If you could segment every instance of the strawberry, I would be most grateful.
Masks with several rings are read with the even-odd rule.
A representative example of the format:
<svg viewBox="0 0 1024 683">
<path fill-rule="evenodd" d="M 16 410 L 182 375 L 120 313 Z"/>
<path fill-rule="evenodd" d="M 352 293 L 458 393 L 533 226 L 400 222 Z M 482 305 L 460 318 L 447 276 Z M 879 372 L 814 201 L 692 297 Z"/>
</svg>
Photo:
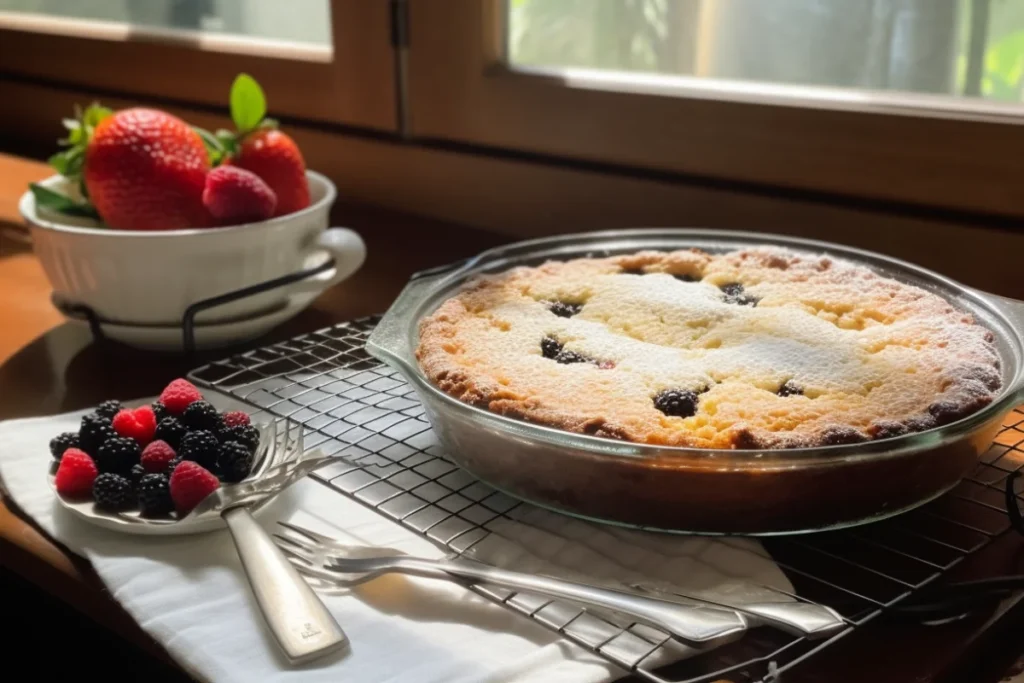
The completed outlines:
<svg viewBox="0 0 1024 683">
<path fill-rule="evenodd" d="M 97 467 L 91 457 L 84 452 L 76 448 L 68 448 L 63 454 L 55 478 L 55 485 L 59 494 L 70 497 L 85 496 L 91 493 L 93 483 L 98 474 Z"/>
<path fill-rule="evenodd" d="M 306 165 L 298 146 L 288 135 L 276 129 L 277 123 L 266 117 L 266 102 L 264 94 L 258 83 L 248 74 L 240 74 L 232 85 L 230 96 L 231 116 L 237 132 L 217 131 L 214 142 L 222 146 L 223 163 L 253 172 L 265 182 L 278 197 L 273 216 L 280 216 L 304 209 L 310 204 L 309 188 L 305 173 Z"/>
<path fill-rule="evenodd" d="M 123 409 L 116 414 L 112 421 L 113 430 L 121 436 L 133 438 L 140 446 L 144 446 L 152 440 L 157 427 L 155 414 L 151 406 L 146 405 L 135 409 Z"/>
<path fill-rule="evenodd" d="M 231 225 L 264 220 L 272 216 L 277 203 L 276 194 L 260 177 L 250 171 L 234 166 L 221 166 L 211 171 L 207 176 L 203 197 L 203 202 L 210 214 L 224 225 Z"/>
<path fill-rule="evenodd" d="M 202 400 L 203 396 L 196 387 L 186 380 L 179 378 L 170 382 L 160 395 L 159 400 L 171 415 L 179 415 L 190 405 L 194 402 Z"/>
<path fill-rule="evenodd" d="M 202 138 L 181 119 L 161 111 L 143 108 L 133 108 L 114 113 L 100 120 L 85 142 L 84 183 L 90 199 L 105 223 L 113 228 L 129 230 L 163 230 L 201 227 L 209 224 L 210 220 L 202 202 L 202 194 L 210 159 Z"/>
<path fill-rule="evenodd" d="M 221 485 L 217 477 L 197 463 L 185 460 L 176 466 L 170 478 L 170 494 L 179 515 L 185 515 L 198 505 L 201 501 Z"/>
<path fill-rule="evenodd" d="M 289 136 L 278 130 L 264 128 L 253 132 L 243 137 L 237 152 L 230 163 L 250 171 L 262 178 L 277 195 L 277 205 L 273 215 L 277 216 L 293 213 L 309 206 L 310 200 L 308 183 L 305 173 L 305 162 L 297 145 Z"/>
</svg>

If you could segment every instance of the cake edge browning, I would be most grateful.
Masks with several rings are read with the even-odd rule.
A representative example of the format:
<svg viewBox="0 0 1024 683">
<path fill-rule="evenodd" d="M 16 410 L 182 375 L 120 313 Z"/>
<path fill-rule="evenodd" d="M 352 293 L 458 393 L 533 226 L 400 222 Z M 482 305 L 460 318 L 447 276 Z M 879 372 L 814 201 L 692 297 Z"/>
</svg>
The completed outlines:
<svg viewBox="0 0 1024 683">
<path fill-rule="evenodd" d="M 643 445 L 698 448 L 704 450 L 774 450 L 847 445 L 900 437 L 952 423 L 980 411 L 996 398 L 1002 385 L 998 356 L 991 367 L 972 365 L 953 369 L 950 373 L 950 390 L 919 414 L 900 419 L 876 419 L 864 431 L 845 424 L 828 425 L 812 434 L 766 432 L 738 424 L 731 432 L 732 444 L 728 447 L 711 447 L 698 443 L 683 432 L 668 440 L 650 440 L 641 433 L 603 417 L 583 416 L 556 407 L 540 405 L 537 401 L 517 396 L 506 387 L 486 376 L 474 377 L 451 359 L 452 346 L 457 345 L 456 334 L 460 321 L 473 316 L 456 293 L 419 324 L 419 344 L 415 352 L 422 372 L 435 387 L 452 398 L 501 416 L 580 435 L 593 436 Z M 494 275 L 467 281 L 460 293 L 482 286 Z M 616 258 L 626 270 L 639 257 L 632 254 Z M 992 332 L 986 329 L 988 342 L 992 340 Z M 971 324 L 981 327 L 971 316 Z"/>
</svg>

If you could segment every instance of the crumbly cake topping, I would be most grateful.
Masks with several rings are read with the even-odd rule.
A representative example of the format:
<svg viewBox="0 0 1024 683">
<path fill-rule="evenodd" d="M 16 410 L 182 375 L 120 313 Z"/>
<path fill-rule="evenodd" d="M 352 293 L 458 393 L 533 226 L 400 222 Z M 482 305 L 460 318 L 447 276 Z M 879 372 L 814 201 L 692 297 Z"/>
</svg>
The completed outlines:
<svg viewBox="0 0 1024 683">
<path fill-rule="evenodd" d="M 843 260 L 776 248 L 755 248 L 716 255 L 694 250 L 553 262 L 477 278 L 422 322 L 418 356 L 424 372 L 439 388 L 459 399 L 495 412 L 572 431 L 645 443 L 720 448 L 779 448 L 844 443 L 901 435 L 958 419 L 989 403 L 1000 386 L 999 360 L 990 332 L 941 297 Z"/>
</svg>

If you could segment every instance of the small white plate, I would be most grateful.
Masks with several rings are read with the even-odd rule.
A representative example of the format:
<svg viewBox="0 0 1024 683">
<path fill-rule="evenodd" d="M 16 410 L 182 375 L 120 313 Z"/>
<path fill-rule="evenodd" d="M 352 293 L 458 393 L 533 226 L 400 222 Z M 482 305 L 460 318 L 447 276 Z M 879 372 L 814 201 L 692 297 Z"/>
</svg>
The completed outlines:
<svg viewBox="0 0 1024 683">
<path fill-rule="evenodd" d="M 76 517 L 90 524 L 115 531 L 137 535 L 186 535 L 204 533 L 222 528 L 226 525 L 218 513 L 179 520 L 175 517 L 159 518 L 144 518 L 138 510 L 111 512 L 98 507 L 91 499 L 75 500 L 62 497 L 56 490 L 55 475 L 58 464 L 53 460 L 48 473 L 48 481 L 58 504 Z M 260 421 L 257 417 L 252 423 L 261 431 L 260 445 L 255 455 L 251 474 L 239 484 L 221 484 L 225 488 L 244 484 L 257 479 L 272 467 L 293 458 L 302 458 L 300 433 L 302 426 L 284 419 Z M 203 396 L 220 411 L 237 410 L 251 411 L 252 407 L 226 397 L 216 396 Z M 150 403 L 154 399 L 126 402 L 127 407 L 136 407 Z M 272 458 L 268 456 L 271 443 L 278 445 Z M 292 448 L 297 441 L 299 445 L 298 451 Z M 264 418 L 271 418 L 264 413 Z"/>
<path fill-rule="evenodd" d="M 289 320 L 307 308 L 323 290 L 315 290 L 291 294 L 284 304 L 259 314 L 223 321 L 198 323 L 194 327 L 196 349 L 210 349 L 228 346 L 260 337 L 279 325 Z M 105 337 L 140 349 L 162 351 L 183 351 L 183 331 L 180 326 L 164 325 L 139 325 L 102 322 L 100 326 Z M 68 312 L 57 298 L 52 298 L 53 305 L 66 316 L 69 322 L 88 328 L 90 323 L 84 316 Z M 309 279 L 313 282 L 322 280 L 326 289 L 334 275 L 334 268 Z"/>
</svg>

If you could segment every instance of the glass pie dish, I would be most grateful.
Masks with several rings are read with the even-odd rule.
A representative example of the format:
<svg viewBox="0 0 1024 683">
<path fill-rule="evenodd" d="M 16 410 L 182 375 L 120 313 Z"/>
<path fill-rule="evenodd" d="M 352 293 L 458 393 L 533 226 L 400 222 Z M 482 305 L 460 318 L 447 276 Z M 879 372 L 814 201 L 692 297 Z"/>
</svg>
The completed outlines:
<svg viewBox="0 0 1024 683">
<path fill-rule="evenodd" d="M 869 522 L 897 514 L 934 499 L 956 485 L 990 445 L 1006 413 L 1024 399 L 1024 302 L 977 291 L 930 271 L 890 257 L 830 243 L 756 233 L 691 229 L 650 229 L 609 231 L 526 241 L 486 251 L 472 259 L 416 274 L 369 337 L 367 352 L 399 370 L 419 394 L 428 417 L 451 460 L 493 486 L 513 496 L 547 508 L 593 520 L 668 531 L 699 533 L 771 534 L 816 531 Z M 713 253 L 757 246 L 775 246 L 841 258 L 935 293 L 971 314 L 993 333 L 1001 362 L 1002 388 L 989 405 L 950 424 L 897 437 L 854 444 L 792 449 L 705 449 L 651 445 L 578 434 L 502 416 L 462 402 L 441 391 L 426 378 L 415 357 L 420 323 L 473 276 L 574 258 L 697 248 Z"/>
</svg>

